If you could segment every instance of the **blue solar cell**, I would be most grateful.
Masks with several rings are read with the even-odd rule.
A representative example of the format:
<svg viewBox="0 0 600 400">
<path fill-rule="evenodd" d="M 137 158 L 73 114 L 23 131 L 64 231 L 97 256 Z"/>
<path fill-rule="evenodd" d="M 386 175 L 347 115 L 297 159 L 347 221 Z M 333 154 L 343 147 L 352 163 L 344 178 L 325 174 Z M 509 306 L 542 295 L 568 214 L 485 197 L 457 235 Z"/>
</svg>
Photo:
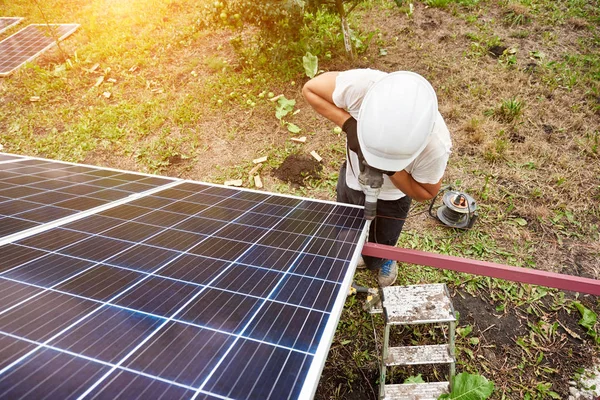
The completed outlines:
<svg viewBox="0 0 600 400">
<path fill-rule="evenodd" d="M 165 211 L 150 211 L 146 209 L 146 213 L 135 218 L 136 222 L 141 222 L 147 224 L 159 226 L 164 227 L 169 227 L 173 226 L 189 217 L 187 215 L 174 213 Z"/>
<path fill-rule="evenodd" d="M 173 260 L 160 270 L 159 274 L 163 276 L 181 280 L 198 284 L 206 284 L 213 280 L 221 271 L 231 263 L 226 261 L 191 255 L 185 255 Z"/>
<path fill-rule="evenodd" d="M 133 369 L 155 376 L 186 385 L 197 387 L 207 376 L 235 339 L 231 336 L 210 330 L 173 322 L 169 322 L 156 333 L 145 346 L 134 353 L 125 361 L 124 366 Z"/>
<path fill-rule="evenodd" d="M 114 307 L 104 306 L 83 320 L 56 339 L 49 342 L 51 346 L 103 361 L 112 363 L 117 362 L 130 352 L 166 320 Z"/>
<path fill-rule="evenodd" d="M 14 307 L 0 316 L 0 328 L 4 332 L 32 340 L 42 342 L 49 339 L 58 334 L 80 319 L 100 306 L 97 302 L 79 298 L 47 290 Z"/>
<path fill-rule="evenodd" d="M 0 312 L 3 312 L 9 308 L 34 295 L 40 293 L 43 289 L 17 282 L 4 279 L 0 277 Z M 2 359 L 1 340 L 0 336 L 0 359 Z M 2 369 L 1 365 L 0 369 Z"/>
<path fill-rule="evenodd" d="M 133 222 L 132 221 L 123 223 L 116 227 L 103 232 L 102 236 L 107 236 L 115 239 L 119 239 L 134 242 L 141 242 L 150 237 L 155 235 L 164 230 L 164 228 Z"/>
<path fill-rule="evenodd" d="M 30 221 L 42 223 L 51 222 L 59 219 L 73 214 L 73 210 L 69 210 L 69 209 L 51 206 L 40 206 L 38 203 L 38 208 L 34 209 L 30 211 L 21 213 L 16 216 L 18 217 Z"/>
<path fill-rule="evenodd" d="M 229 398 L 240 399 L 292 399 L 299 397 L 303 381 L 298 377 L 305 376 L 312 360 L 312 356 L 248 340 L 240 340 L 215 371 L 206 384 L 203 389 Z M 236 360 L 245 360 L 240 363 Z"/>
<path fill-rule="evenodd" d="M 207 236 L 194 233 L 170 229 L 160 233 L 160 234 L 146 240 L 145 243 L 151 245 L 167 249 L 182 251 L 189 249 L 196 244 L 204 240 Z"/>
<path fill-rule="evenodd" d="M 75 398 L 84 393 L 88 385 L 110 370 L 109 367 L 89 360 L 49 349 L 40 349 L 0 377 L 0 393 L 7 399 L 29 399 L 33 400 L 46 399 L 60 399 Z"/>
<path fill-rule="evenodd" d="M 105 260 L 130 248 L 134 245 L 130 243 L 99 236 L 94 236 L 79 242 L 75 245 L 67 247 L 61 250 L 61 253 L 85 259 L 99 262 Z"/>
<path fill-rule="evenodd" d="M 37 223 L 33 222 L 10 217 L 4 217 L 0 216 L 0 238 L 13 234 L 38 225 Z"/>
<path fill-rule="evenodd" d="M 22 340 L 17 339 L 0 333 L 0 370 L 3 369 L 20 358 L 36 348 L 35 344 Z M 4 385 L 8 386 L 7 381 Z M 1 390 L 0 394 L 4 393 Z"/>
<path fill-rule="evenodd" d="M 237 264 L 230 267 L 215 281 L 211 285 L 211 286 L 253 296 L 266 297 L 275 287 L 284 276 L 279 272 Z"/>
<path fill-rule="evenodd" d="M 147 276 L 142 273 L 125 269 L 100 264 L 56 286 L 56 290 L 67 292 L 79 296 L 100 301 L 106 301 L 121 293 L 133 284 Z"/>
<path fill-rule="evenodd" d="M 151 272 L 173 260 L 181 254 L 173 251 L 151 246 L 142 245 L 142 244 L 132 246 L 130 243 L 118 242 L 130 246 L 126 250 L 122 250 L 115 255 L 106 259 L 106 263 L 146 272 Z M 98 259 L 107 254 L 103 253 Z M 116 253 L 110 251 L 106 253 Z"/>
<path fill-rule="evenodd" d="M 223 228 L 226 224 L 225 222 L 218 220 L 214 220 L 203 218 L 193 217 L 189 217 L 178 224 L 174 226 L 175 229 L 201 234 L 209 235 L 214 233 Z"/>
<path fill-rule="evenodd" d="M 47 252 L 39 250 L 26 248 L 12 244 L 8 244 L 0 247 L 0 273 L 21 265 L 37 258 L 45 256 Z"/>
<path fill-rule="evenodd" d="M 160 399 L 171 400 L 190 399 L 194 396 L 194 391 L 187 388 L 130 372 L 126 370 L 117 369 L 101 383 L 89 393 L 89 398 L 111 400 L 119 398 L 126 399 Z M 209 396 L 205 397 L 201 396 L 195 398 L 198 400 L 218 400 L 217 398 Z"/>
<path fill-rule="evenodd" d="M 13 187 L 8 189 L 0 190 L 0 196 L 16 199 L 34 195 L 41 193 L 43 193 L 41 189 L 37 189 L 26 186 L 21 186 L 17 187 Z"/>
<path fill-rule="evenodd" d="M 10 201 L 0 202 L 0 215 L 5 216 L 11 216 L 40 207 L 40 204 L 27 201 L 17 200 Z"/>
<path fill-rule="evenodd" d="M 314 353 L 318 347 L 320 337 L 327 321 L 329 315 L 320 311 L 269 301 L 264 305 L 259 314 L 251 323 L 248 328 L 245 336 L 261 341 L 274 344 L 299 351 Z"/>
<path fill-rule="evenodd" d="M 250 320 L 263 301 L 262 299 L 216 289 L 206 289 L 189 305 L 178 319 L 206 327 L 225 332 L 234 333 L 239 333 Z"/>
<path fill-rule="evenodd" d="M 272 297 L 275 300 L 314 309 L 323 310 L 329 312 L 333 306 L 335 299 L 334 293 L 338 293 L 339 289 L 339 285 L 331 282 L 312 278 L 293 275 L 287 275 L 281 282 L 276 291 Z"/>
<path fill-rule="evenodd" d="M 47 287 L 52 286 L 67 279 L 76 274 L 80 273 L 94 265 L 92 262 L 72 258 L 56 254 L 49 254 L 39 258 L 12 270 L 4 273 L 3 276 L 13 279 L 32 284 Z"/>
<path fill-rule="evenodd" d="M 234 261 L 252 247 L 253 244 L 212 237 L 209 237 L 198 244 L 189 250 L 190 253 L 220 259 Z"/>
<path fill-rule="evenodd" d="M 349 262 L 344 260 L 336 260 L 324 257 L 307 254 L 302 254 L 298 259 L 291 271 L 296 274 L 304 275 L 321 279 L 324 279 L 336 282 L 341 282 L 343 278 L 343 275 L 349 266 Z"/>
<path fill-rule="evenodd" d="M 151 276 L 141 281 L 135 286 L 111 302 L 114 304 L 133 309 L 160 316 L 169 317 L 201 290 L 200 286 L 179 282 L 174 280 Z"/>
</svg>

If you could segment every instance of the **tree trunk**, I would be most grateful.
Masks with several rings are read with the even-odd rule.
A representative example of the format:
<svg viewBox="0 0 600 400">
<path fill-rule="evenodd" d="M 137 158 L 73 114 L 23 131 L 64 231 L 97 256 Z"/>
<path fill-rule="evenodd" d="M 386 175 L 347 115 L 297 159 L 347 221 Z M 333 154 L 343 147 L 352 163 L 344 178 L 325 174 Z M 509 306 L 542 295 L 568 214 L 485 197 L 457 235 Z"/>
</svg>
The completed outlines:
<svg viewBox="0 0 600 400">
<path fill-rule="evenodd" d="M 350 37 L 350 31 L 349 26 L 347 20 L 347 15 L 344 8 L 342 0 L 336 0 L 336 6 L 341 19 L 342 30 L 343 34 L 345 48 L 347 53 L 353 58 L 353 52 L 352 45 Z"/>
</svg>

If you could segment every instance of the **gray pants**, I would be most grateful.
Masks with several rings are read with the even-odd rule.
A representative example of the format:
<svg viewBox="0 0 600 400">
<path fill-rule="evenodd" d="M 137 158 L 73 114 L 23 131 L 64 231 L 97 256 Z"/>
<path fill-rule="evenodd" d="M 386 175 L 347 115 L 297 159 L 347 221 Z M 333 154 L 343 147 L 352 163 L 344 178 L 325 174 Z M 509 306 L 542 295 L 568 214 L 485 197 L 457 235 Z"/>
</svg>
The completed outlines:
<svg viewBox="0 0 600 400">
<path fill-rule="evenodd" d="M 397 200 L 388 201 L 382 200 L 378 200 L 377 205 L 377 216 L 371 224 L 368 241 L 370 242 L 395 246 L 397 242 L 403 227 L 405 219 L 408 213 L 412 198 L 405 196 Z M 346 183 L 346 163 L 344 163 L 340 170 L 336 189 L 338 202 L 364 206 L 365 196 L 363 192 L 354 190 L 348 187 Z M 387 260 L 380 258 L 363 256 L 367 268 L 374 270 L 380 268 Z"/>
</svg>

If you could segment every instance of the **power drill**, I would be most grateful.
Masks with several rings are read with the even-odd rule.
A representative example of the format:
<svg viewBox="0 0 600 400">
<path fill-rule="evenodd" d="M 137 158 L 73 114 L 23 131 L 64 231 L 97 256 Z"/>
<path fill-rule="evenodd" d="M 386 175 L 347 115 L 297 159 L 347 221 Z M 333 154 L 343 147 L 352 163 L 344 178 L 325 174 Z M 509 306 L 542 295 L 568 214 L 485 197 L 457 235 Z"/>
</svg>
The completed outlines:
<svg viewBox="0 0 600 400">
<path fill-rule="evenodd" d="M 364 159 L 360 164 L 360 173 L 358 179 L 365 196 L 364 215 L 366 220 L 370 221 L 376 218 L 377 205 L 377 201 L 383 182 L 383 174 L 381 170 L 369 166 Z"/>
</svg>

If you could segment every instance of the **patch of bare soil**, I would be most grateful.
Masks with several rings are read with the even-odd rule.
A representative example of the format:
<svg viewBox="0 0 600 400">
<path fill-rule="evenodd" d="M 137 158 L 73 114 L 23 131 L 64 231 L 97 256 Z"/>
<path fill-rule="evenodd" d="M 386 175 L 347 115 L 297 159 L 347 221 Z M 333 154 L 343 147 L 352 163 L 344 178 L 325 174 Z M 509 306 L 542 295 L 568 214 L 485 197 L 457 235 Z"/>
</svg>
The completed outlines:
<svg viewBox="0 0 600 400">
<path fill-rule="evenodd" d="M 295 153 L 288 156 L 281 164 L 278 168 L 273 171 L 273 175 L 282 181 L 300 186 L 305 186 L 305 181 L 308 179 L 318 179 L 323 168 L 322 164 L 315 160 L 314 158 L 304 154 Z"/>
</svg>

